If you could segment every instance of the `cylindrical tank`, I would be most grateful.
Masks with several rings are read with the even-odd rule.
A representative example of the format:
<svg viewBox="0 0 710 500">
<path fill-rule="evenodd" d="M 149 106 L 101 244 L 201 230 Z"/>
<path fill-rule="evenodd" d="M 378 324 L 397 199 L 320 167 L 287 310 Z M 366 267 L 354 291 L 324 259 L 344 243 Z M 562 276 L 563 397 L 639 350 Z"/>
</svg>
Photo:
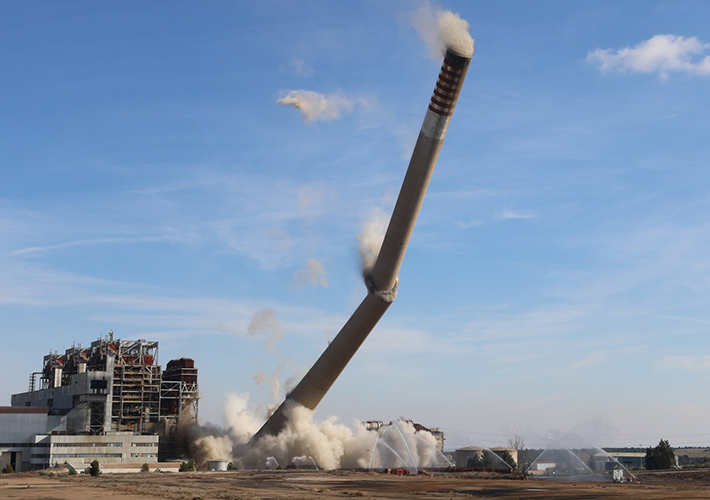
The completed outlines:
<svg viewBox="0 0 710 500">
<path fill-rule="evenodd" d="M 369 293 L 322 355 L 280 406 L 252 439 L 252 443 L 267 435 L 276 435 L 286 424 L 289 409 L 298 404 L 310 409 L 315 409 L 355 353 L 387 310 L 396 297 L 399 270 L 454 110 L 471 58 L 447 50 L 434 91 L 393 212 L 379 255 L 371 272 L 364 277 Z"/>
<path fill-rule="evenodd" d="M 224 460 L 214 460 L 212 461 L 208 461 L 208 465 L 207 467 L 208 471 L 227 471 L 228 469 L 228 461 Z"/>
</svg>

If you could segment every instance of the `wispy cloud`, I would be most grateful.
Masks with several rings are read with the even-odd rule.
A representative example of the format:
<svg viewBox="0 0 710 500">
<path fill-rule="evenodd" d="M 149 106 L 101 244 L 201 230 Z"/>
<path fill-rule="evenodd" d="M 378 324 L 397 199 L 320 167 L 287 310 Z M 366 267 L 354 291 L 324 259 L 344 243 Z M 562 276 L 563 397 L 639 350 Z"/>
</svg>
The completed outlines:
<svg viewBox="0 0 710 500">
<path fill-rule="evenodd" d="M 11 256 L 16 256 L 40 253 L 74 247 L 100 245 L 130 243 L 153 242 L 177 242 L 184 241 L 184 238 L 176 236 L 145 236 L 147 237 L 108 238 L 92 239 L 73 241 L 50 245 L 28 247 L 8 252 L 4 255 Z"/>
<path fill-rule="evenodd" d="M 138 186 L 101 201 L 90 195 L 73 197 L 70 202 L 59 200 L 51 206 L 30 210 L 18 208 L 17 203 L 0 200 L 0 256 L 22 258 L 29 257 L 38 258 L 82 248 L 106 248 L 123 245 L 126 251 L 133 251 L 145 245 L 160 243 L 198 248 L 207 246 L 217 252 L 244 254 L 265 269 L 276 269 L 302 264 L 315 253 L 314 242 L 320 234 L 332 235 L 320 246 L 319 255 L 327 256 L 333 245 L 348 244 L 356 246 L 355 235 L 358 223 L 369 207 L 377 204 L 380 190 L 370 188 L 382 182 L 379 178 L 359 177 L 350 182 L 336 184 L 327 178 L 315 183 L 284 177 L 275 181 L 269 174 L 229 172 L 213 169 L 199 171 L 178 171 L 159 182 Z"/>
<path fill-rule="evenodd" d="M 127 171 L 127 168 L 99 161 L 98 161 L 95 163 L 114 169 L 123 171 Z"/>
<path fill-rule="evenodd" d="M 649 73 L 657 73 L 663 80 L 667 79 L 670 73 L 676 73 L 696 75 L 710 75 L 710 55 L 702 56 L 705 52 L 710 51 L 710 44 L 704 43 L 694 37 L 686 37 L 669 34 L 657 35 L 634 46 L 617 50 L 609 49 L 597 49 L 588 53 L 587 60 L 590 64 L 598 65 L 601 72 L 617 71 L 622 72 Z"/>
<path fill-rule="evenodd" d="M 599 351 L 594 351 L 583 357 L 573 362 L 569 365 L 569 369 L 573 371 L 592 366 L 597 365 L 603 362 L 608 356 L 608 352 L 604 350 L 597 350 Z"/>
<path fill-rule="evenodd" d="M 293 57 L 291 61 L 291 66 L 294 72 L 297 76 L 305 78 L 309 77 L 313 75 L 314 71 L 303 59 L 297 57 Z"/>
<path fill-rule="evenodd" d="M 678 114 L 671 114 L 673 115 L 669 115 L 658 117 L 650 118 L 642 120 L 637 121 L 634 123 L 645 123 L 664 120 L 669 119 L 675 118 L 679 116 Z"/>
<path fill-rule="evenodd" d="M 534 308 L 522 312 L 514 313 L 510 311 L 504 311 L 488 315 L 488 317 L 471 322 L 464 331 L 466 341 L 471 342 L 510 339 L 517 339 L 555 335 L 571 331 L 585 318 L 590 316 L 594 310 L 594 306 L 588 305 L 556 305 Z"/>
<path fill-rule="evenodd" d="M 474 219 L 474 220 L 463 222 L 459 222 L 458 224 L 460 228 L 465 230 L 469 229 L 483 225 L 484 221 L 481 219 Z"/>
<path fill-rule="evenodd" d="M 670 356 L 663 358 L 658 364 L 658 368 L 666 370 L 677 370 L 700 371 L 710 371 L 710 355 L 698 356 L 690 355 L 688 356 Z"/>
<path fill-rule="evenodd" d="M 529 209 L 520 210 L 504 209 L 494 216 L 497 220 L 520 219 L 532 219 L 537 218 L 537 214 L 533 211 Z"/>
<path fill-rule="evenodd" d="M 310 308 L 298 307 L 255 299 L 225 299 L 198 295 L 186 296 L 182 294 L 176 296 L 174 290 L 158 289 L 135 283 L 98 279 L 67 272 L 54 271 L 24 262 L 15 263 L 11 268 L 0 264 L 7 272 L 0 275 L 0 306 L 19 305 L 41 309 L 59 308 L 73 311 L 75 315 L 94 321 L 116 325 L 128 325 L 147 330 L 161 332 L 166 338 L 172 333 L 179 336 L 187 330 L 193 335 L 246 335 L 251 321 L 256 311 L 268 308 L 283 318 L 283 322 L 291 325 L 288 329 L 296 335 L 311 338 L 319 338 L 313 331 L 325 331 L 328 317 L 320 311 Z"/>
</svg>

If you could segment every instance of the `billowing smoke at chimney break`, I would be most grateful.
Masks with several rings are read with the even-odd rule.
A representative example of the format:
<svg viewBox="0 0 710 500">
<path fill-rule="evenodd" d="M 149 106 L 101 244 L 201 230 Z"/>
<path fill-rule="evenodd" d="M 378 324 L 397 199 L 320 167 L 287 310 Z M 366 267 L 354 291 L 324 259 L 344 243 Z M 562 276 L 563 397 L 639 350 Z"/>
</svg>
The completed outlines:
<svg viewBox="0 0 710 500">
<path fill-rule="evenodd" d="M 374 212 L 364 225 L 357 237 L 359 244 L 359 252 L 361 259 L 361 268 L 364 277 L 370 274 L 374 266 L 383 242 L 388 221 L 383 211 L 379 210 Z"/>
</svg>

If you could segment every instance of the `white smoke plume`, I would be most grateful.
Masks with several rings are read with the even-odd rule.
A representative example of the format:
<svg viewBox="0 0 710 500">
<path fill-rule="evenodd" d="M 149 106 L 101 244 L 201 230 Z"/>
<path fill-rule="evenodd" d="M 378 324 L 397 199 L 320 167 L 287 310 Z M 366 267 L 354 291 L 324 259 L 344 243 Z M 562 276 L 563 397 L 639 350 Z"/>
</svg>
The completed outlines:
<svg viewBox="0 0 710 500">
<path fill-rule="evenodd" d="M 285 394 L 288 395 L 296 386 L 300 380 L 304 377 L 308 370 L 304 368 L 294 373 L 285 380 L 283 387 Z"/>
<path fill-rule="evenodd" d="M 307 261 L 305 266 L 294 274 L 294 282 L 300 286 L 310 285 L 314 287 L 320 286 L 324 288 L 328 287 L 328 277 L 322 260 L 314 258 L 312 258 Z"/>
<path fill-rule="evenodd" d="M 263 422 L 248 405 L 249 395 L 245 394 L 241 395 L 232 393 L 227 396 L 224 415 L 226 426 L 222 428 L 213 426 L 205 426 L 193 425 L 187 430 L 188 454 L 199 464 L 203 464 L 210 460 L 228 460 L 234 457 L 234 444 L 245 443 L 258 431 Z"/>
<path fill-rule="evenodd" d="M 220 429 L 214 428 L 196 427 L 192 430 L 191 455 L 200 465 L 209 460 L 230 460 L 244 468 L 263 468 L 270 457 L 284 466 L 304 457 L 312 457 L 317 467 L 325 469 L 349 468 L 426 467 L 447 465 L 436 450 L 436 440 L 428 431 L 415 431 L 411 423 L 404 421 L 397 421 L 376 431 L 369 431 L 359 423 L 353 428 L 337 422 L 335 417 L 318 423 L 313 418 L 313 412 L 299 405 L 287 409 L 287 423 L 285 429 L 276 436 L 266 436 L 255 445 L 250 445 L 249 441 L 263 422 L 248 406 L 248 395 L 231 394 L 228 400 L 225 416 L 226 426 Z"/>
<path fill-rule="evenodd" d="M 373 212 L 373 213 L 357 236 L 358 241 L 360 242 L 359 251 L 362 263 L 362 268 L 363 274 L 367 274 L 371 270 L 375 263 L 383 242 L 389 220 L 385 213 L 381 210 Z"/>
<path fill-rule="evenodd" d="M 257 385 L 268 384 L 273 405 L 269 406 L 269 411 L 272 412 L 276 409 L 280 399 L 281 384 L 280 380 L 282 372 L 288 361 L 282 359 L 282 357 L 277 349 L 277 344 L 283 337 L 283 332 L 280 323 L 271 309 L 266 308 L 255 313 L 247 327 L 247 334 L 254 336 L 264 335 L 266 337 L 264 341 L 264 347 L 266 352 L 272 355 L 279 361 L 278 365 L 271 374 L 261 369 L 255 373 L 253 378 Z"/>
<path fill-rule="evenodd" d="M 280 383 L 281 367 L 278 367 L 271 375 L 263 371 L 258 371 L 253 377 L 258 386 L 267 383 L 270 387 L 270 394 L 273 402 L 276 404 L 280 401 L 279 400 L 281 385 Z"/>
<path fill-rule="evenodd" d="M 281 326 L 274 313 L 269 307 L 255 313 L 247 327 L 247 333 L 252 336 L 266 335 L 266 339 L 264 345 L 266 351 L 272 353 L 276 353 L 276 346 L 283 337 Z"/>
<path fill-rule="evenodd" d="M 282 105 L 290 105 L 300 110 L 304 116 L 305 121 L 308 123 L 316 121 L 331 121 L 339 118 L 345 113 L 352 112 L 355 106 L 356 101 L 339 94 L 331 94 L 326 96 L 317 92 L 304 90 L 292 90 L 284 97 L 276 101 Z"/>
<path fill-rule="evenodd" d="M 472 57 L 474 50 L 474 41 L 469 32 L 469 23 L 457 14 L 450 11 L 432 7 L 431 3 L 426 2 L 415 12 L 412 18 L 412 24 L 426 43 L 432 57 L 438 59 L 444 55 L 447 49 L 466 57 Z"/>
</svg>

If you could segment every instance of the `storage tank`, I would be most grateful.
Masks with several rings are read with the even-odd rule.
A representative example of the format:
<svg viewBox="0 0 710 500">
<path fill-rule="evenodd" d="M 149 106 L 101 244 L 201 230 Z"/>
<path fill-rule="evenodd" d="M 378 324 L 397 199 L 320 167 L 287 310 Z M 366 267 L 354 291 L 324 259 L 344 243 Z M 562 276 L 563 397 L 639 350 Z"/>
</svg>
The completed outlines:
<svg viewBox="0 0 710 500">
<path fill-rule="evenodd" d="M 228 461 L 224 460 L 215 460 L 213 461 L 208 461 L 208 471 L 227 471 L 228 469 Z"/>
</svg>

